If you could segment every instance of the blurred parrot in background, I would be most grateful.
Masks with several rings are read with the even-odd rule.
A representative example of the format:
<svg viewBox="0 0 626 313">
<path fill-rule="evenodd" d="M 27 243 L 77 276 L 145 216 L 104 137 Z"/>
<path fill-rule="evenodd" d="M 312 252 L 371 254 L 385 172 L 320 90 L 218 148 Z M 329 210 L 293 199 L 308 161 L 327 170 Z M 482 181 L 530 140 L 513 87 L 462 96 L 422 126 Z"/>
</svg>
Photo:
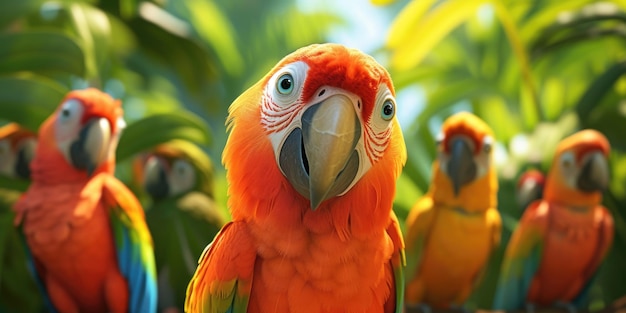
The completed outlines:
<svg viewBox="0 0 626 313">
<path fill-rule="evenodd" d="M 516 188 L 516 199 L 518 206 L 522 211 L 526 209 L 533 201 L 538 200 L 543 198 L 543 192 L 545 184 L 545 175 L 540 171 L 536 169 L 530 169 L 523 172 L 520 176 L 517 183 Z"/>
<path fill-rule="evenodd" d="M 572 306 L 583 308 L 588 304 L 587 296 L 597 270 L 612 243 L 613 235 L 613 220 L 607 209 L 601 205 L 602 191 L 608 187 L 609 181 L 608 156 L 610 148 L 608 140 L 600 133 L 594 130 L 583 130 L 562 140 L 557 147 L 551 168 L 546 179 L 543 199 L 533 202 L 524 213 L 508 244 L 502 264 L 494 306 L 497 309 L 521 309 L 528 305 L 549 306 L 554 304 Z"/>
<path fill-rule="evenodd" d="M 197 261 L 206 245 L 210 243 L 226 221 L 214 200 L 214 170 L 210 159 L 202 150 L 193 143 L 181 140 L 172 140 L 157 146 L 151 151 L 135 159 L 138 165 L 141 184 L 152 200 L 152 205 L 146 211 L 146 221 L 153 237 L 158 279 L 159 294 L 158 303 L 159 311 L 182 312 L 187 286 L 197 266 Z"/>
<path fill-rule="evenodd" d="M 481 278 L 491 254 L 499 244 L 501 232 L 501 219 L 497 209 L 497 196 L 498 184 L 496 171 L 493 160 L 494 135 L 489 126 L 476 116 L 467 112 L 459 112 L 444 121 L 441 132 L 437 140 L 437 157 L 432 166 L 433 177 L 428 191 L 412 208 L 406 221 L 406 245 L 407 263 L 406 278 L 407 282 L 406 293 L 407 306 L 419 306 L 439 308 L 459 307 L 463 305 Z"/>
<path fill-rule="evenodd" d="M 124 123 L 121 103 L 95 88 L 70 92 L 55 111 L 40 127 L 35 157 L 31 164 L 32 184 L 15 205 L 16 217 L 15 223 L 20 225 L 32 258 L 32 262 L 47 299 L 57 312 L 154 312 L 156 308 L 156 275 L 151 237 L 144 219 L 143 209 L 133 194 L 113 176 L 115 164 L 115 151 Z"/>
<path fill-rule="evenodd" d="M 12 207 L 22 193 L 18 190 L 0 188 L 0 312 L 42 312 L 44 308 L 42 299 L 35 283 L 27 267 L 27 260 L 23 245 L 22 239 L 17 228 L 12 225 L 15 217 Z M 30 181 L 30 173 L 29 164 L 33 158 L 37 141 L 36 134 L 14 123 L 10 123 L 0 128 L 0 175 L 9 178 Z"/>
<path fill-rule="evenodd" d="M 403 300 L 403 242 L 398 222 L 392 210 L 396 181 L 406 160 L 406 150 L 398 121 L 392 81 L 387 71 L 371 57 L 357 50 L 336 44 L 320 44 L 303 47 L 282 59 L 267 75 L 236 99 L 230 108 L 228 122 L 230 133 L 223 156 L 229 184 L 229 206 L 234 220 L 225 225 L 203 254 L 188 289 L 185 306 L 186 312 L 401 312 Z"/>
</svg>

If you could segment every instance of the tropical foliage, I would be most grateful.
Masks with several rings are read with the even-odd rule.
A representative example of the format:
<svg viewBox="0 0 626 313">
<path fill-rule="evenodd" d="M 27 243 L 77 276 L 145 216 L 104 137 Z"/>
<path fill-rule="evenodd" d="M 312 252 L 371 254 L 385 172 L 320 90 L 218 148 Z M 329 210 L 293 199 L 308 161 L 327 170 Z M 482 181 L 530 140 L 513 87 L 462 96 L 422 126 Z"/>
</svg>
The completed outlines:
<svg viewBox="0 0 626 313">
<path fill-rule="evenodd" d="M 430 175 L 430 165 L 435 153 L 433 140 L 440 122 L 454 110 L 471 110 L 485 120 L 494 130 L 501 149 L 497 150 L 500 178 L 499 207 L 504 219 L 503 245 L 493 259 L 481 288 L 473 296 L 471 305 L 486 308 L 491 304 L 503 249 L 522 212 L 516 205 L 514 194 L 515 180 L 523 170 L 533 166 L 547 172 L 552 159 L 553 149 L 559 140 L 575 131 L 586 128 L 598 129 L 606 135 L 611 143 L 612 184 L 605 194 L 604 203 L 612 212 L 616 222 L 615 243 L 593 291 L 595 307 L 600 307 L 626 293 L 626 277 L 619 268 L 625 263 L 626 215 L 626 140 L 623 136 L 626 116 L 626 43 L 624 39 L 626 23 L 626 2 L 566 1 L 462 0 L 437 1 L 413 0 L 404 5 L 391 25 L 384 50 L 389 52 L 389 66 L 399 90 L 418 85 L 425 95 L 425 106 L 404 134 L 409 148 L 409 161 L 404 172 L 421 192 L 425 192 Z M 412 204 L 412 195 L 400 194 L 397 203 Z"/>
<path fill-rule="evenodd" d="M 431 163 L 435 154 L 434 139 L 442 120 L 457 110 L 471 110 L 486 121 L 497 133 L 500 186 L 499 207 L 505 222 L 503 248 L 522 211 L 515 203 L 514 188 L 517 175 L 530 166 L 547 171 L 556 141 L 579 129 L 594 128 L 603 132 L 611 142 L 612 183 L 603 200 L 616 219 L 616 241 L 593 291 L 597 308 L 626 293 L 626 252 L 626 127 L 626 1 L 556 0 L 532 1 L 510 0 L 416 0 L 406 1 L 373 0 L 378 10 L 392 18 L 385 44 L 373 52 L 390 70 L 399 94 L 409 95 L 406 105 L 419 105 L 418 113 L 409 125 L 403 125 L 410 157 L 399 183 L 395 209 L 402 220 L 413 203 L 428 187 Z M 122 99 L 128 126 L 121 139 L 118 151 L 118 177 L 130 182 L 130 156 L 171 138 L 181 138 L 199 144 L 218 163 L 226 137 L 224 124 L 229 104 L 282 57 L 300 46 L 328 40 L 331 30 L 346 26 L 345 14 L 321 7 L 318 11 L 301 11 L 296 1 L 192 0 L 183 1 L 95 0 L 0 0 L 0 123 L 15 121 L 33 130 L 53 111 L 68 90 L 92 85 Z M 470 302 L 470 306 L 489 308 L 502 254 L 501 248 L 490 264 L 485 280 Z M 218 201 L 226 202 L 224 170 L 218 172 Z M 22 190 L 26 184 L 1 178 L 0 186 Z M 373 4 L 355 1 L 355 6 Z"/>
</svg>

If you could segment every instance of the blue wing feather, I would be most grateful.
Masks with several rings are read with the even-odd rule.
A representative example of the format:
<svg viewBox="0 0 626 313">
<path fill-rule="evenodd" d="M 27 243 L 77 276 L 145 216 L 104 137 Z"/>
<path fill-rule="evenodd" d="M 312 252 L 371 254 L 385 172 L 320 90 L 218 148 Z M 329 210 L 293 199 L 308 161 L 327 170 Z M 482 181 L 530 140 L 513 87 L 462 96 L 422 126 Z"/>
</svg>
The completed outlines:
<svg viewBox="0 0 626 313">
<path fill-rule="evenodd" d="M 152 253 L 144 253 L 146 243 L 139 240 L 139 235 L 127 218 L 121 218 L 113 216 L 112 221 L 116 242 L 118 265 L 122 274 L 128 281 L 130 297 L 129 298 L 129 312 L 156 312 L 156 306 L 157 294 L 156 275 L 154 272 L 154 259 Z"/>
<path fill-rule="evenodd" d="M 142 207 L 134 195 L 120 182 L 113 177 L 106 182 L 104 195 L 105 201 L 111 206 L 110 215 L 111 225 L 115 239 L 118 263 L 120 271 L 127 281 L 129 288 L 129 303 L 128 312 L 133 313 L 156 312 L 157 304 L 157 290 L 156 269 L 152 239 L 146 223 Z"/>
<path fill-rule="evenodd" d="M 35 264 L 34 258 L 33 258 L 25 238 L 23 231 L 22 232 L 21 226 L 19 230 L 20 237 L 22 241 L 22 245 L 24 248 L 25 253 L 27 262 L 27 266 L 28 270 L 34 279 L 35 283 L 41 294 L 44 301 L 46 307 L 50 313 L 55 313 L 57 312 L 50 299 L 47 293 L 46 289 L 40 276 L 36 269 Z"/>
</svg>

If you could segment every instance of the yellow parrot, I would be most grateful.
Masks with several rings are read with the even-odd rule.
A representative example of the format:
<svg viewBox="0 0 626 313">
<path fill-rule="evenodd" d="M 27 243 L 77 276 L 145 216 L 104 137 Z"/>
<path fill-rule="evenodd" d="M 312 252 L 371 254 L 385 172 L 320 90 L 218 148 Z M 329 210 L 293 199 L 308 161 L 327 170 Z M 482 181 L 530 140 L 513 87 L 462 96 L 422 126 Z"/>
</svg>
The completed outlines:
<svg viewBox="0 0 626 313">
<path fill-rule="evenodd" d="M 439 308 L 446 308 L 463 305 L 480 279 L 490 255 L 499 244 L 501 231 L 501 218 L 496 208 L 498 183 L 493 158 L 494 135 L 488 125 L 476 116 L 467 112 L 460 112 L 448 118 L 443 124 L 441 133 L 437 139 L 437 157 L 432 166 L 433 177 L 428 191 L 412 208 L 406 221 L 406 241 L 407 267 L 405 279 L 407 283 L 405 300 L 408 306 L 421 306 Z"/>
</svg>

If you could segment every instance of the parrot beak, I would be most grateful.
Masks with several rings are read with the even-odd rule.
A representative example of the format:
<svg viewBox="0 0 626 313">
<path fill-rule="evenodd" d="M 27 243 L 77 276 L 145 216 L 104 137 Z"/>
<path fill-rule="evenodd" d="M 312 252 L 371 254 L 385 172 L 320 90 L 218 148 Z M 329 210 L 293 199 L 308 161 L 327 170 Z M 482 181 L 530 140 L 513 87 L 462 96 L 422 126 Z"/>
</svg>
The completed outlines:
<svg viewBox="0 0 626 313">
<path fill-rule="evenodd" d="M 295 189 L 302 195 L 310 200 L 311 210 L 317 209 L 322 202 L 345 191 L 355 178 L 359 167 L 359 158 L 355 148 L 361 133 L 361 126 L 352 102 L 349 98 L 338 93 L 310 107 L 302 115 L 302 130 L 296 129 L 288 136 L 281 151 L 279 162 L 285 175 Z"/>
<path fill-rule="evenodd" d="M 604 191 L 608 186 L 610 180 L 609 175 L 608 163 L 604 155 L 601 152 L 598 151 L 592 152 L 583 165 L 577 180 L 577 187 L 584 192 L 591 192 Z"/>
<path fill-rule="evenodd" d="M 462 186 L 472 181 L 476 176 L 477 170 L 476 165 L 473 159 L 473 152 L 468 142 L 461 138 L 452 138 L 452 142 L 450 144 L 450 159 L 447 165 L 447 171 L 448 175 L 452 181 L 455 196 L 458 196 Z"/>
<path fill-rule="evenodd" d="M 30 166 L 31 161 L 34 157 L 34 153 L 36 145 L 36 140 L 26 140 L 19 149 L 17 155 L 17 160 L 15 164 L 15 172 L 17 176 L 23 179 L 30 179 L 30 173 L 31 175 Z"/>
<path fill-rule="evenodd" d="M 69 153 L 72 164 L 75 168 L 86 170 L 90 177 L 98 166 L 104 162 L 107 156 L 109 144 L 111 140 L 111 128 L 106 118 L 95 118 L 88 121 L 86 125 L 81 130 L 79 134 L 79 138 L 71 144 Z"/>
<path fill-rule="evenodd" d="M 153 199 L 161 199 L 166 197 L 169 193 L 169 187 L 165 165 L 162 160 L 157 157 L 151 156 L 147 161 L 144 168 L 144 185 L 147 192 Z"/>
</svg>

